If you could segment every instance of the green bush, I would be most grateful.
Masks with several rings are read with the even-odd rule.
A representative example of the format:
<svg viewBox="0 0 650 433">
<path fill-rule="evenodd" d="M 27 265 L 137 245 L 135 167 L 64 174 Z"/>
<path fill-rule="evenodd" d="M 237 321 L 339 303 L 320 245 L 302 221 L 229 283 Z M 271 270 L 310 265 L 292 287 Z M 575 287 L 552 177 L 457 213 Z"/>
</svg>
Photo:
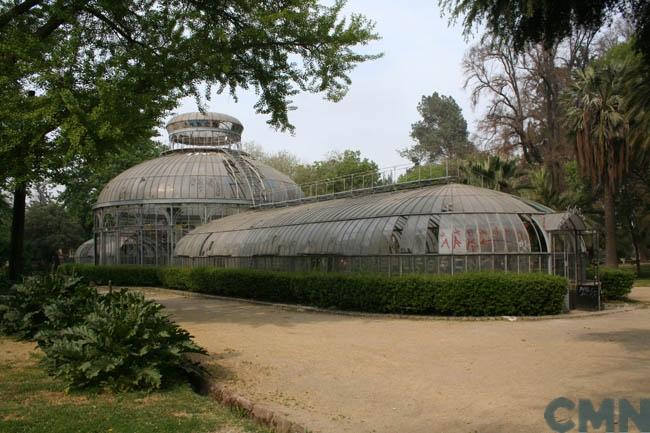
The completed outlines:
<svg viewBox="0 0 650 433">
<path fill-rule="evenodd" d="M 4 271 L 0 270 L 0 294 L 6 294 L 13 284 L 13 283 L 9 278 L 8 274 Z"/>
<path fill-rule="evenodd" d="M 607 300 L 615 300 L 625 298 L 631 292 L 635 278 L 635 273 L 630 270 L 604 268 L 599 270 L 599 276 L 602 286 L 602 297 Z"/>
<path fill-rule="evenodd" d="M 43 347 L 45 354 L 44 363 L 50 373 L 63 379 L 72 387 L 98 386 L 118 390 L 143 389 L 149 390 L 159 388 L 164 382 L 177 378 L 179 373 L 196 371 L 197 366 L 185 358 L 185 353 L 206 353 L 194 343 L 189 333 L 174 323 L 161 311 L 163 307 L 151 301 L 145 300 L 142 294 L 122 290 L 101 296 L 91 312 L 80 323 L 64 329 L 47 345 Z"/>
<path fill-rule="evenodd" d="M 568 281 L 559 277 L 543 274 L 469 273 L 454 275 L 411 275 L 399 277 L 390 277 L 378 274 L 308 273 L 275 272 L 244 269 L 186 268 L 164 268 L 161 272 L 161 280 L 164 287 L 232 297 L 311 305 L 323 308 L 385 313 L 438 314 L 458 316 L 511 315 L 535 315 L 556 314 L 562 311 Z"/>
<path fill-rule="evenodd" d="M 160 286 L 161 282 L 159 276 L 159 268 L 154 266 L 124 265 L 103 265 L 97 266 L 93 264 L 65 264 L 59 267 L 59 272 L 70 275 L 74 274 L 79 275 L 98 285 L 108 285 L 109 281 L 114 285 L 121 286 Z"/>
<path fill-rule="evenodd" d="M 69 277 L 57 274 L 47 274 L 26 278 L 23 283 L 14 285 L 4 294 L 0 298 L 0 332 L 22 338 L 32 338 L 40 331 L 46 328 L 54 329 L 73 323 L 87 312 L 97 293 L 80 277 Z"/>
</svg>

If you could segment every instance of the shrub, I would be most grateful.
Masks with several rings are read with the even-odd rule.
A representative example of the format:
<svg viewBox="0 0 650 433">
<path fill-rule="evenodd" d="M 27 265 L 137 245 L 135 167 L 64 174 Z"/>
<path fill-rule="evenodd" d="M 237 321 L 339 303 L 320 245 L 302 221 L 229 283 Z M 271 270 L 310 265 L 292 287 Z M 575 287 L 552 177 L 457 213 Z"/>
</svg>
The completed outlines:
<svg viewBox="0 0 650 433">
<path fill-rule="evenodd" d="M 6 294 L 13 284 L 13 283 L 9 278 L 8 274 L 0 269 L 0 294 Z"/>
<path fill-rule="evenodd" d="M 72 387 L 100 386 L 118 390 L 143 389 L 149 390 L 159 388 L 165 380 L 171 380 L 183 372 L 196 371 L 197 366 L 185 358 L 185 353 L 206 353 L 193 342 L 188 332 L 169 320 L 168 316 L 162 313 L 162 306 L 144 299 L 144 295 L 124 290 L 100 296 L 99 301 L 81 323 L 64 329 L 43 349 L 45 353 L 44 363 L 50 373 L 63 379 Z"/>
<path fill-rule="evenodd" d="M 378 274 L 306 273 L 295 273 L 237 269 L 196 268 L 190 269 L 169 267 L 161 270 L 161 280 L 164 287 L 225 296 L 245 298 L 276 302 L 297 303 L 337 309 L 387 313 L 438 314 L 461 316 L 502 315 L 535 315 L 556 314 L 562 311 L 568 282 L 560 277 L 543 274 L 469 273 L 454 275 L 411 275 L 399 277 L 390 277 Z"/>
<path fill-rule="evenodd" d="M 631 292 L 635 278 L 635 273 L 629 270 L 604 268 L 599 270 L 599 276 L 602 286 L 602 298 L 609 300 L 623 299 Z"/>
<path fill-rule="evenodd" d="M 59 272 L 69 275 L 75 274 L 85 277 L 90 281 L 98 285 L 108 285 L 110 280 L 113 285 L 134 286 L 160 286 L 161 282 L 159 276 L 159 268 L 154 266 L 124 265 L 105 265 L 83 264 L 65 264 L 59 267 Z"/>
<path fill-rule="evenodd" d="M 47 328 L 52 329 L 72 323 L 87 312 L 97 293 L 82 278 L 65 276 L 54 273 L 26 278 L 23 283 L 13 285 L 4 295 L 0 296 L 0 332 L 16 336 L 20 338 L 32 338 L 41 330 Z M 52 320 L 51 324 L 47 320 Z"/>
</svg>

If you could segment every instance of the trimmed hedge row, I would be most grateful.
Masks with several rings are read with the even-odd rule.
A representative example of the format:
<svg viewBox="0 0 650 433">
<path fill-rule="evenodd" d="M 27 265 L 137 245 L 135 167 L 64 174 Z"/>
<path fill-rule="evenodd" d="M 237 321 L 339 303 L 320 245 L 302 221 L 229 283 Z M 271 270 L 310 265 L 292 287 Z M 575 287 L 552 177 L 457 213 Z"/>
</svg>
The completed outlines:
<svg viewBox="0 0 650 433">
<path fill-rule="evenodd" d="M 158 287 L 162 285 L 159 274 L 161 268 L 153 266 L 123 265 L 105 265 L 97 266 L 93 264 L 74 264 L 68 263 L 60 266 L 58 271 L 68 274 L 76 274 L 85 277 L 90 281 L 98 285 L 108 285 L 110 281 L 113 285 Z"/>
<path fill-rule="evenodd" d="M 618 269 L 603 268 L 599 270 L 599 276 L 602 286 L 602 298 L 609 300 L 625 299 L 632 289 L 636 275 L 633 271 L 630 270 Z"/>
<path fill-rule="evenodd" d="M 390 277 L 379 274 L 303 273 L 276 272 L 245 269 L 193 268 L 77 265 L 63 267 L 64 272 L 75 272 L 88 278 L 98 284 L 106 284 L 109 279 L 116 285 L 144 286 L 149 285 L 231 297 L 236 297 L 274 302 L 293 303 L 327 308 L 382 313 L 435 314 L 457 316 L 534 315 L 558 314 L 562 311 L 568 282 L 564 278 L 543 274 L 469 273 L 454 275 L 410 275 L 398 277 Z"/>
</svg>

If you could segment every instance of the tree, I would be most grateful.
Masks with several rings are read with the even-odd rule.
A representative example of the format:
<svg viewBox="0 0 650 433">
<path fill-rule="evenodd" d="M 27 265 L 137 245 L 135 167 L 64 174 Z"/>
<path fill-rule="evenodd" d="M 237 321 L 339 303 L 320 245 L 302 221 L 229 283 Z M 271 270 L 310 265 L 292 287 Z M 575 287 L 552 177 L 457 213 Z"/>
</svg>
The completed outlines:
<svg viewBox="0 0 650 433">
<path fill-rule="evenodd" d="M 9 258 L 10 246 L 11 213 L 11 207 L 7 201 L 2 191 L 0 191 L 0 269 L 4 268 Z"/>
<path fill-rule="evenodd" d="M 470 48 L 462 61 L 466 78 L 465 87 L 471 89 L 472 103 L 476 107 L 480 100 L 487 101 L 487 110 L 477 127 L 490 148 L 506 154 L 521 154 L 529 165 L 543 164 L 550 179 L 552 193 L 559 193 L 562 188 L 561 180 L 563 164 L 572 159 L 572 146 L 562 124 L 565 115 L 560 103 L 560 94 L 569 84 L 571 71 L 583 68 L 588 62 L 594 36 L 592 32 L 579 31 L 548 49 L 538 44 L 519 51 L 489 35 L 484 37 L 481 44 L 477 44 Z"/>
<path fill-rule="evenodd" d="M 497 155 L 487 155 L 480 156 L 475 159 L 467 161 L 463 169 L 468 174 L 477 176 L 482 185 L 493 189 L 509 193 L 514 193 L 520 187 L 522 172 L 519 159 L 506 159 L 502 158 Z"/>
<path fill-rule="evenodd" d="M 570 0 L 560 1 L 518 0 L 438 0 L 441 7 L 450 13 L 452 20 L 464 16 L 463 23 L 466 33 L 471 33 L 476 26 L 482 25 L 486 27 L 488 33 L 497 37 L 505 43 L 511 45 L 518 51 L 523 51 L 530 43 L 541 43 L 547 48 L 570 35 L 577 29 L 587 29 L 595 32 L 621 12 L 630 18 L 635 29 L 636 48 L 645 55 L 645 61 L 650 63 L 650 4 L 645 0 Z"/>
<path fill-rule="evenodd" d="M 417 143 L 410 148 L 400 152 L 402 156 L 411 160 L 415 165 L 425 162 L 436 162 L 443 158 L 452 159 L 461 159 L 465 158 L 474 152 L 475 148 L 468 138 L 467 123 L 462 114 L 462 110 L 451 96 L 440 95 L 436 91 L 430 96 L 423 96 L 417 107 L 422 119 L 412 125 L 411 136 Z"/>
<path fill-rule="evenodd" d="M 70 213 L 61 205 L 55 202 L 50 202 L 46 204 L 36 203 L 27 208 L 25 224 L 26 228 L 25 247 L 25 255 L 29 262 L 38 269 L 47 270 L 53 263 L 53 257 L 59 250 L 68 255 L 74 251 L 86 238 L 82 227 Z"/>
<path fill-rule="evenodd" d="M 322 92 L 334 102 L 343 97 L 350 83 L 349 73 L 358 63 L 378 57 L 355 52 L 352 48 L 376 39 L 372 23 L 358 13 L 341 20 L 342 0 L 328 7 L 319 5 L 317 0 L 287 0 L 252 2 L 227 1 L 218 3 L 193 0 L 160 0 L 156 2 L 25 0 L 0 3 L 0 79 L 0 186 L 14 190 L 11 273 L 13 278 L 20 269 L 26 191 L 31 184 L 47 178 L 51 172 L 78 158 L 89 162 L 103 153 L 111 153 L 150 137 L 164 114 L 175 107 L 180 97 L 193 95 L 200 99 L 200 84 L 205 82 L 207 98 L 213 85 L 221 92 L 227 89 L 234 95 L 237 88 L 254 88 L 260 96 L 255 108 L 268 116 L 270 125 L 283 129 L 293 129 L 287 117 L 292 96 L 301 91 Z"/>
<path fill-rule="evenodd" d="M 302 164 L 297 156 L 286 150 L 282 150 L 270 154 L 265 152 L 262 147 L 251 141 L 243 144 L 243 150 L 250 154 L 254 158 L 270 166 L 292 178 L 296 176 L 298 167 Z"/>
<path fill-rule="evenodd" d="M 68 166 L 54 172 L 53 177 L 56 183 L 66 188 L 58 195 L 57 200 L 62 203 L 71 216 L 81 225 L 87 238 L 92 235 L 93 225 L 93 212 L 92 207 L 103 187 L 113 178 L 127 169 L 144 161 L 158 157 L 164 149 L 160 143 L 150 139 L 145 139 L 138 143 L 134 143 L 129 149 L 121 150 L 115 153 L 102 155 L 101 159 L 91 161 L 85 160 L 81 157 L 75 158 Z"/>
<path fill-rule="evenodd" d="M 325 160 L 316 161 L 311 164 L 299 165 L 293 178 L 295 182 L 302 186 L 304 193 L 308 195 L 324 194 L 343 191 L 353 188 L 368 188 L 379 183 L 380 179 L 378 165 L 367 158 L 362 158 L 360 151 L 346 150 L 341 153 L 333 152 L 327 156 Z"/>
<path fill-rule="evenodd" d="M 566 93 L 567 116 L 570 130 L 575 134 L 576 154 L 579 167 L 584 174 L 590 178 L 594 187 L 602 191 L 606 234 L 606 262 L 608 266 L 618 267 L 616 240 L 616 226 L 615 203 L 616 197 L 628 167 L 628 156 L 630 151 L 629 124 L 625 103 L 622 80 L 626 73 L 625 64 L 604 61 L 595 63 L 584 70 L 577 72 L 572 85 Z"/>
</svg>

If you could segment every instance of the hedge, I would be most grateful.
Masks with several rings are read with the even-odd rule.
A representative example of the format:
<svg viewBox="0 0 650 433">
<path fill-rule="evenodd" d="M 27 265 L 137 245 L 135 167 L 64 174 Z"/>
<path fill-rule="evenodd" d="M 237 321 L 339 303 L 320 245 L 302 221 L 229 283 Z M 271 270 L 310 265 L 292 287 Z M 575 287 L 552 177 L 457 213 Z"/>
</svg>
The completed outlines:
<svg viewBox="0 0 650 433">
<path fill-rule="evenodd" d="M 614 300 L 626 298 L 632 289 L 636 275 L 633 271 L 621 269 L 601 268 L 598 273 L 601 283 L 602 297 L 607 300 Z"/>
<path fill-rule="evenodd" d="M 60 266 L 58 271 L 68 274 L 76 274 L 85 277 L 90 281 L 98 285 L 108 285 L 110 281 L 113 285 L 130 286 L 147 286 L 154 287 L 163 285 L 159 277 L 160 268 L 153 266 L 123 265 L 106 265 L 96 266 L 92 264 L 72 264 L 68 263 Z"/>
<path fill-rule="evenodd" d="M 455 316 L 538 315 L 561 313 L 568 283 L 564 278 L 543 274 L 469 273 L 454 275 L 412 275 L 392 277 L 379 274 L 307 273 L 276 272 L 247 269 L 148 267 L 124 265 L 116 266 L 66 265 L 59 268 L 66 273 L 75 273 L 86 277 L 97 284 L 107 284 L 109 280 L 115 285 L 138 286 L 157 286 L 223 296 L 309 305 L 325 308 L 383 313 L 435 314 Z"/>
<path fill-rule="evenodd" d="M 307 273 L 297 273 L 239 269 L 156 267 L 145 267 L 125 265 L 111 266 L 77 265 L 61 266 L 63 272 L 81 275 L 98 284 L 107 284 L 109 280 L 115 285 L 138 286 L 156 286 L 222 296 L 309 305 L 325 308 L 382 313 L 435 314 L 457 316 L 532 315 L 558 314 L 562 311 L 568 282 L 563 278 L 545 274 L 469 273 L 454 275 L 412 275 L 392 277 L 379 274 Z"/>
</svg>

